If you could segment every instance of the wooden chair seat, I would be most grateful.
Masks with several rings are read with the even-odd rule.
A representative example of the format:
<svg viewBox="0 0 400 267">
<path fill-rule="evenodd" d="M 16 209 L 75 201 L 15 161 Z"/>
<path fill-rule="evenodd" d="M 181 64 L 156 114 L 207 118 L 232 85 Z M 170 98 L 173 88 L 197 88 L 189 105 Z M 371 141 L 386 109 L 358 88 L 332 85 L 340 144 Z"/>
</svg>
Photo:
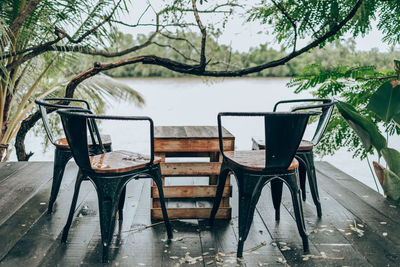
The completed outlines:
<svg viewBox="0 0 400 267">
<path fill-rule="evenodd" d="M 64 149 L 68 149 L 70 148 L 66 138 L 64 137 L 56 140 L 54 144 L 55 144 L 56 147 Z M 109 135 L 101 135 L 101 139 L 104 146 L 111 146 L 112 142 L 111 141 L 111 136 Z M 88 136 L 88 145 L 91 146 L 92 146 L 92 142 L 91 137 Z"/>
<path fill-rule="evenodd" d="M 92 156 L 90 156 L 90 161 L 92 169 L 97 173 L 118 173 L 131 171 L 137 169 L 144 167 L 149 163 L 150 159 L 149 157 L 141 154 L 122 150 L 115 151 Z M 161 162 L 161 157 L 154 157 L 153 163 L 156 164 Z"/>
<path fill-rule="evenodd" d="M 302 140 L 299 146 L 298 150 L 312 150 L 314 146 L 312 142 L 311 141 L 303 140 Z"/>
<path fill-rule="evenodd" d="M 226 151 L 225 154 L 226 158 L 235 164 L 236 164 L 245 169 L 253 171 L 263 171 L 265 167 L 265 151 L 263 150 L 252 150 L 248 151 Z M 298 168 L 299 162 L 294 158 L 288 168 L 288 170 L 292 170 Z"/>
</svg>

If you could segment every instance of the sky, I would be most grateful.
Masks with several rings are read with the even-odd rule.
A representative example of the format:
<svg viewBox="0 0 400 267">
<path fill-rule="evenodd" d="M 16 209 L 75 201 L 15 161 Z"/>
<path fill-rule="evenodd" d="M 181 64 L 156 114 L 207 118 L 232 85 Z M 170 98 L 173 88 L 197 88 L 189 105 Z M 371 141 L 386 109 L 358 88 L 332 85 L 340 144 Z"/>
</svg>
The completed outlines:
<svg viewBox="0 0 400 267">
<path fill-rule="evenodd" d="M 259 22 L 243 23 L 244 18 L 238 14 L 234 13 L 231 17 L 218 41 L 223 44 L 230 45 L 234 51 L 247 52 L 251 47 L 255 47 L 266 43 L 271 47 L 280 50 L 281 45 L 269 34 L 272 30 L 260 25 Z M 369 35 L 355 38 L 356 44 L 356 49 L 362 51 L 367 51 L 376 48 L 381 52 L 385 52 L 389 50 L 389 45 L 382 42 L 383 34 L 377 30 L 375 21 Z M 154 12 L 149 8 L 147 12 L 142 16 L 143 11 L 148 7 L 147 1 L 142 0 L 140 1 L 132 1 L 129 13 L 122 15 L 121 20 L 135 25 L 139 18 L 141 23 L 150 23 L 154 22 Z M 141 33 L 147 34 L 152 31 L 154 31 L 154 27 L 149 27 L 151 26 L 131 28 L 120 26 L 119 30 L 126 33 L 130 33 L 134 35 Z M 214 25 L 218 25 L 222 19 L 222 15 L 199 14 L 204 24 Z M 152 7 L 157 11 L 163 9 L 163 1 L 151 1 Z M 298 47 L 308 44 L 309 40 L 299 40 Z M 245 2 L 248 6 L 260 0 L 250 0 Z M 188 19 L 195 23 L 192 12 L 189 15 Z M 349 34 L 343 39 L 353 38 Z M 198 30 L 196 27 L 192 29 Z"/>
</svg>

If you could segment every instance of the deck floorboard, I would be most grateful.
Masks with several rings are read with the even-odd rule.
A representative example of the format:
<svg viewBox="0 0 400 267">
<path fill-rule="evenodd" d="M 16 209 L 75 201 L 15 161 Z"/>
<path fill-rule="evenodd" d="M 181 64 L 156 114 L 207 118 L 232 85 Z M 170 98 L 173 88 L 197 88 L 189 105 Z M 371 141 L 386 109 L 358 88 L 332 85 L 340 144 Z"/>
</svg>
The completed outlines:
<svg viewBox="0 0 400 267">
<path fill-rule="evenodd" d="M 133 180 L 128 184 L 123 222 L 117 223 L 114 239 L 110 249 L 111 266 L 281 266 L 286 264 L 292 266 L 397 266 L 400 259 L 400 205 L 387 200 L 376 192 L 326 162 L 316 162 L 317 176 L 323 214 L 321 219 L 317 218 L 316 211 L 309 192 L 303 204 L 305 218 L 310 244 L 310 256 L 303 256 L 302 243 L 295 223 L 289 190 L 284 189 L 281 211 L 281 220 L 276 223 L 269 187 L 265 187 L 261 196 L 245 246 L 244 260 L 237 260 L 235 256 L 238 237 L 238 200 L 235 178 L 231 179 L 233 190 L 230 202 L 232 207 L 232 220 L 217 220 L 213 227 L 209 227 L 206 220 L 173 220 L 174 239 L 167 242 L 164 224 L 154 224 L 150 218 L 150 179 Z M 46 214 L 47 205 L 51 187 L 52 162 L 39 162 L 25 163 L 0 163 L 0 266 L 104 266 L 101 262 L 101 241 L 96 192 L 92 184 L 86 181 L 82 185 L 74 220 L 71 227 L 67 244 L 61 244 L 60 238 L 68 213 L 73 191 L 77 168 L 74 163 L 68 163 L 59 195 L 54 208 L 55 212 L 50 215 Z M 193 207 L 201 205 L 211 205 L 204 200 L 193 200 L 188 202 L 169 201 L 168 206 Z M 191 183 L 197 184 L 201 181 L 189 178 Z"/>
</svg>

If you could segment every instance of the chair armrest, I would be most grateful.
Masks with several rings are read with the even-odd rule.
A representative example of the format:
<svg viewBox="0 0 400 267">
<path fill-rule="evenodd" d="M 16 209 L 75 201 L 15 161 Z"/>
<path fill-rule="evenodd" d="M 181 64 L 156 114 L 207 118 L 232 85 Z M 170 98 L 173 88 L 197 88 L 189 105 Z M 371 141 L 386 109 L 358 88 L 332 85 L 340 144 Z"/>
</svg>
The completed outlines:
<svg viewBox="0 0 400 267">
<path fill-rule="evenodd" d="M 147 121 L 149 122 L 150 132 L 150 163 L 151 165 L 154 161 L 154 123 L 152 119 L 150 117 L 146 116 L 125 116 L 103 115 L 97 115 L 93 114 L 90 110 L 75 109 L 77 110 L 67 110 L 67 112 L 74 113 L 74 115 L 78 116 L 82 116 L 82 114 L 78 114 L 81 113 L 90 113 L 88 114 L 84 114 L 84 116 L 88 118 L 88 120 L 93 121 L 94 129 L 98 139 L 100 143 L 102 141 L 101 140 L 99 132 L 97 128 L 97 124 L 95 122 L 96 119 L 105 120 L 111 120 L 132 121 Z M 99 145 L 104 149 L 101 143 Z"/>
<path fill-rule="evenodd" d="M 278 106 L 278 105 L 286 103 L 290 103 L 307 102 L 323 102 L 323 104 L 325 104 L 334 101 L 330 99 L 320 99 L 316 98 L 318 99 L 301 99 L 283 100 L 279 101 L 274 105 L 273 112 L 275 112 Z"/>
<path fill-rule="evenodd" d="M 41 105 L 48 107 L 57 109 L 58 108 L 64 108 L 62 109 L 69 108 L 82 108 L 80 107 L 76 107 L 70 106 L 67 104 L 63 104 L 66 102 L 70 102 L 83 103 L 86 105 L 86 109 L 90 110 L 90 106 L 88 102 L 87 101 L 82 99 L 68 98 L 45 98 L 41 99 L 36 99 L 35 102 L 36 104 Z M 49 103 L 49 101 L 58 101 L 55 103 Z"/>
</svg>

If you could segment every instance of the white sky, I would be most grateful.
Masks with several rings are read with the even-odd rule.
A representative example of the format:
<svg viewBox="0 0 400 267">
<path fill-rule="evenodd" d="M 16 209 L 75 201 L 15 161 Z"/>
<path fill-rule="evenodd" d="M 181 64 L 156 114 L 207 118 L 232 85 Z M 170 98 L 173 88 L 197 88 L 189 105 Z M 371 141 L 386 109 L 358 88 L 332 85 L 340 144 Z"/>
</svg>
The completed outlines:
<svg viewBox="0 0 400 267">
<path fill-rule="evenodd" d="M 219 39 L 219 43 L 230 45 L 232 46 L 233 50 L 244 52 L 248 51 L 250 47 L 255 47 L 261 44 L 267 43 L 274 48 L 279 50 L 280 46 L 274 38 L 267 33 L 268 29 L 257 22 L 243 24 L 244 18 L 239 15 L 241 14 L 233 14 L 231 19 L 227 24 L 223 34 Z M 383 34 L 376 29 L 376 23 L 374 23 L 373 28 L 367 36 L 363 37 L 358 37 L 355 39 L 356 43 L 356 49 L 364 51 L 378 48 L 380 51 L 385 52 L 389 50 L 389 45 L 382 42 Z M 133 0 L 131 5 L 129 14 L 126 14 L 121 17 L 121 20 L 132 24 L 136 23 L 139 17 L 146 8 L 147 6 L 147 1 L 141 0 Z M 146 27 L 128 28 L 120 25 L 119 29 L 120 31 L 133 34 L 134 36 L 139 33 L 148 33 L 154 30 L 154 27 Z M 213 24 L 217 25 L 221 20 L 221 15 L 217 15 L 199 14 L 204 24 Z M 154 22 L 154 13 L 150 10 L 141 18 L 141 23 L 149 23 Z M 163 1 L 158 0 L 150 2 L 156 11 L 163 9 Z M 308 40 L 300 40 L 298 43 L 298 48 L 306 44 Z M 188 19 L 195 23 L 192 13 L 189 13 Z M 259 0 L 252 0 L 244 2 L 249 5 Z M 345 39 L 352 38 L 349 34 Z M 197 28 L 193 28 L 194 30 L 198 30 Z"/>
</svg>

